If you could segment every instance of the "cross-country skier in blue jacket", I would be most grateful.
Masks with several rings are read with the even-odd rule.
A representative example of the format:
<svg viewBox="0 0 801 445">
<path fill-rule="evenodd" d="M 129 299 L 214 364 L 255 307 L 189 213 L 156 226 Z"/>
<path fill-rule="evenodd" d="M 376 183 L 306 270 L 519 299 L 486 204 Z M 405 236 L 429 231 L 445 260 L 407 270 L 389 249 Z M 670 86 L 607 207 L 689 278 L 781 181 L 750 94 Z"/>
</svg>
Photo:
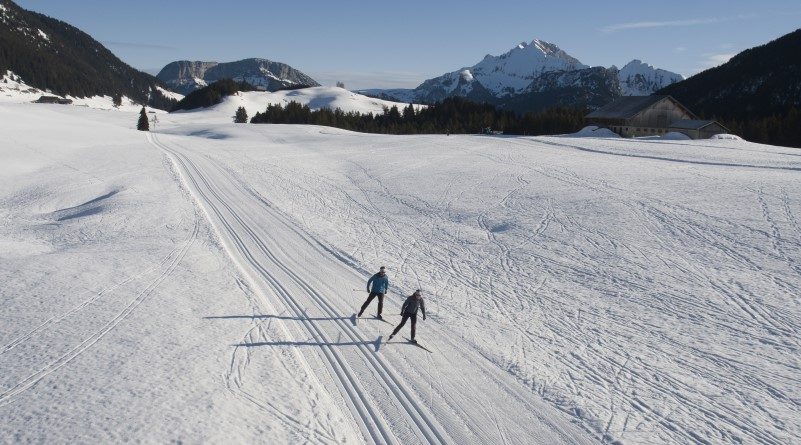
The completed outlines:
<svg viewBox="0 0 801 445">
<path fill-rule="evenodd" d="M 405 324 L 408 319 L 411 319 L 411 334 L 410 341 L 413 343 L 417 343 L 415 339 L 417 316 L 418 309 L 422 312 L 423 320 L 427 319 L 426 318 L 424 301 L 420 290 L 419 289 L 406 299 L 401 309 L 401 313 L 402 319 L 400 323 L 388 338 L 389 341 L 396 335 Z"/>
<path fill-rule="evenodd" d="M 389 287 L 389 281 L 386 275 L 385 267 L 381 265 L 379 272 L 375 274 L 368 280 L 367 285 L 368 298 L 361 307 L 358 316 L 361 317 L 363 313 L 375 297 L 378 297 L 378 305 L 376 318 L 382 319 L 383 298 Z"/>
</svg>

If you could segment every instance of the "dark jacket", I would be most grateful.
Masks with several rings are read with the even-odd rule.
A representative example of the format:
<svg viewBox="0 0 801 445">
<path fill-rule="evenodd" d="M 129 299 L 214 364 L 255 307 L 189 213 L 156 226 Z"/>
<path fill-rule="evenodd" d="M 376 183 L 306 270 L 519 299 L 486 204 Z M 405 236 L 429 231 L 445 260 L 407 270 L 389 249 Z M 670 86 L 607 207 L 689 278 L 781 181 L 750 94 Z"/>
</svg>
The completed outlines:
<svg viewBox="0 0 801 445">
<path fill-rule="evenodd" d="M 423 298 L 421 297 L 418 298 L 413 295 L 407 298 L 402 306 L 401 315 L 410 314 L 408 315 L 417 314 L 419 308 L 422 312 L 422 314 L 425 319 L 425 307 Z"/>
</svg>

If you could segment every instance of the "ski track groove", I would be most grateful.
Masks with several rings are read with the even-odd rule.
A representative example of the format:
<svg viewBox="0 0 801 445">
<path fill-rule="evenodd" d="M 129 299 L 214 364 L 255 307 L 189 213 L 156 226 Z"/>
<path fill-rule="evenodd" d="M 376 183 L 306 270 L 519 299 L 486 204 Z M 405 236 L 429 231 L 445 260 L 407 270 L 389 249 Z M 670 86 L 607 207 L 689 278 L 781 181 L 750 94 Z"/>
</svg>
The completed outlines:
<svg viewBox="0 0 801 445">
<path fill-rule="evenodd" d="M 277 258 L 250 227 L 222 198 L 200 172 L 199 168 L 186 156 L 167 147 L 154 137 L 150 139 L 159 147 L 174 156 L 183 167 L 198 192 L 218 218 L 253 268 L 274 288 L 287 306 L 292 308 L 298 318 L 303 318 L 305 312 L 292 297 L 290 292 L 267 270 L 253 258 L 244 242 L 206 194 L 202 192 L 189 168 L 190 164 L 200 180 L 204 182 L 208 190 L 241 226 L 261 252 L 271 260 L 300 287 L 304 289 L 324 313 L 334 318 L 339 318 L 337 312 L 313 289 Z M 410 419 L 430 443 L 448 443 L 443 433 L 423 414 L 423 410 L 394 375 L 386 364 L 367 346 L 370 342 L 365 341 L 355 329 L 343 320 L 337 319 L 341 331 L 357 344 L 358 349 L 375 371 L 375 375 L 384 380 L 387 387 L 394 393 L 403 409 L 408 413 Z M 314 322 L 305 321 L 304 325 L 315 340 L 330 344 L 323 349 L 332 369 L 337 375 L 361 419 L 370 419 L 379 431 L 380 437 L 375 435 L 372 428 L 365 426 L 368 433 L 376 443 L 394 443 L 395 439 L 380 414 L 375 411 L 358 383 L 357 379 L 323 332 Z M 285 226 L 305 239 L 304 235 L 278 216 Z M 224 175 L 229 174 L 213 163 Z M 265 210 L 272 211 L 269 205 L 265 205 Z"/>
</svg>

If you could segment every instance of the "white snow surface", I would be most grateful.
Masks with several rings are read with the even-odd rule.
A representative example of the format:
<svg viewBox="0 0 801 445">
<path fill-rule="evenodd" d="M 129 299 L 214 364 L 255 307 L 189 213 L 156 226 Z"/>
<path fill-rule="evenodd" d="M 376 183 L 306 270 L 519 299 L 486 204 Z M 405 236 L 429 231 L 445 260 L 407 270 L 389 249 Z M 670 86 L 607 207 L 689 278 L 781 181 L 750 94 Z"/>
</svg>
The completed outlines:
<svg viewBox="0 0 801 445">
<path fill-rule="evenodd" d="M 163 115 L 157 133 L 135 132 L 136 113 L 36 104 L 0 104 L 0 257 L 0 370 L 0 441 L 4 442 L 453 443 L 796 443 L 801 441 L 801 344 L 801 158 L 799 150 L 731 140 L 680 141 L 595 138 L 366 135 L 324 127 L 215 123 L 216 111 Z M 418 340 L 433 353 L 397 340 L 385 342 L 405 295 L 419 286 L 426 296 L 427 321 L 418 320 Z M 385 323 L 370 318 L 350 319 L 365 297 L 364 282 L 381 265 L 387 266 L 392 287 L 384 302 Z"/>
<path fill-rule="evenodd" d="M 710 139 L 717 140 L 743 140 L 739 136 L 731 134 L 723 133 L 711 136 Z"/>
<path fill-rule="evenodd" d="M 660 139 L 667 140 L 690 140 L 691 138 L 685 134 L 680 132 L 668 132 L 660 137 Z"/>
<path fill-rule="evenodd" d="M 264 112 L 268 104 L 278 104 L 285 106 L 291 102 L 296 102 L 302 105 L 307 105 L 313 110 L 324 108 L 334 109 L 338 108 L 345 112 L 352 112 L 382 114 L 384 107 L 390 108 L 395 105 L 401 110 L 409 104 L 383 100 L 366 96 L 337 87 L 313 87 L 294 90 L 284 90 L 273 92 L 259 91 L 241 92 L 225 97 L 221 103 L 205 109 L 198 109 L 178 112 L 178 114 L 197 114 L 197 118 L 209 122 L 230 122 L 239 106 L 244 107 L 251 118 L 257 112 Z M 414 105 L 418 110 L 425 105 Z"/>
<path fill-rule="evenodd" d="M 178 101 L 182 100 L 185 96 L 179 93 L 174 92 L 163 88 L 159 86 L 157 86 L 157 90 L 163 95 L 168 98 L 170 98 L 174 99 Z"/>
</svg>

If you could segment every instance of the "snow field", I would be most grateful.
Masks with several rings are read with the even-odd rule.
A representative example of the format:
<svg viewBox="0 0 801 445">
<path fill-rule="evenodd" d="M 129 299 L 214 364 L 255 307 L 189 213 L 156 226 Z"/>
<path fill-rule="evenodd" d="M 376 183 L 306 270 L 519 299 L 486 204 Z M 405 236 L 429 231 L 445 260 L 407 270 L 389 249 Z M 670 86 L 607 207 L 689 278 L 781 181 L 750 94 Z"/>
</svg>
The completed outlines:
<svg viewBox="0 0 801 445">
<path fill-rule="evenodd" d="M 244 181 L 355 265 L 387 265 L 401 292 L 421 287 L 428 292 L 436 321 L 499 367 L 512 373 L 541 397 L 569 413 L 598 435 L 625 442 L 733 442 L 782 443 L 797 437 L 798 359 L 798 258 L 801 234 L 795 222 L 799 204 L 796 176 L 801 166 L 797 150 L 723 140 L 693 141 L 449 136 L 373 136 L 312 127 L 252 126 L 236 132 L 226 130 L 229 139 L 193 143 L 246 177 Z"/>
<path fill-rule="evenodd" d="M 0 437 L 6 441 L 195 441 L 353 443 L 791 443 L 801 440 L 798 330 L 801 325 L 801 240 L 798 150 L 730 140 L 640 140 L 585 137 L 388 136 L 359 134 L 325 127 L 231 124 L 235 104 L 225 103 L 205 111 L 160 116 L 159 131 L 149 136 L 132 130 L 137 114 L 43 105 L 0 105 L 5 138 L 0 149 L 0 245 L 12 247 L 3 251 L 0 325 L 0 369 Z M 418 338 L 433 354 L 396 340 L 385 343 L 405 294 L 422 287 L 430 317 L 418 323 Z M 383 307 L 388 322 L 351 318 L 365 297 L 364 281 L 381 265 L 387 265 L 392 287 Z"/>
</svg>

